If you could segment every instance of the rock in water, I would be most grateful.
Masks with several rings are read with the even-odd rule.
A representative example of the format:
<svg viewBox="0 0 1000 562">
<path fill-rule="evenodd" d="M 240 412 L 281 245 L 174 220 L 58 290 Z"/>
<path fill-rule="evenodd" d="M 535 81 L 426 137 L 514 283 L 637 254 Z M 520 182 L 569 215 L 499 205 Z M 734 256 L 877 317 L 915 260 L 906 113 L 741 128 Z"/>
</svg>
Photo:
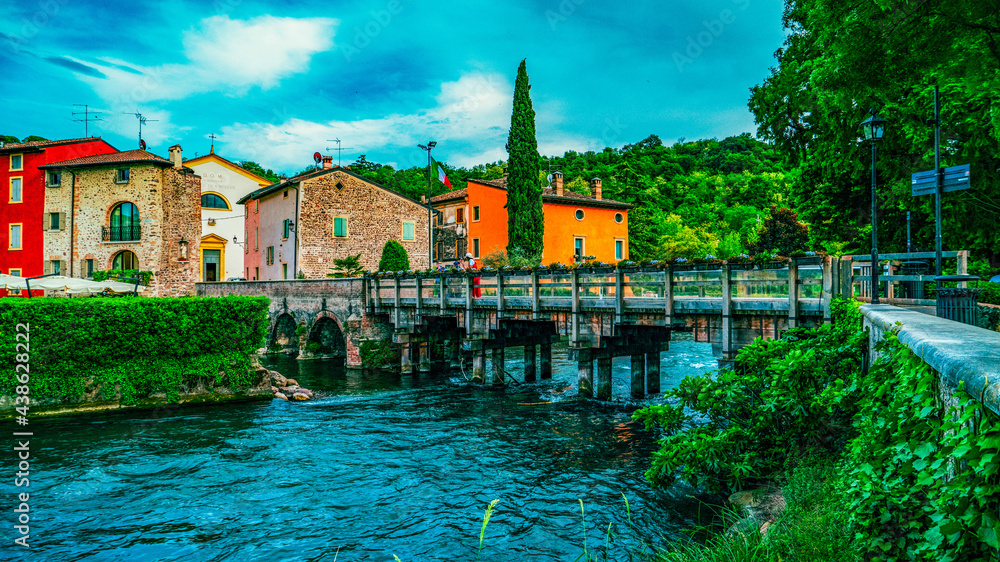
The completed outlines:
<svg viewBox="0 0 1000 562">
<path fill-rule="evenodd" d="M 296 392 L 296 393 L 292 395 L 292 400 L 299 401 L 306 401 L 310 399 L 310 398 L 311 397 L 304 393 L 300 392 Z"/>
<path fill-rule="evenodd" d="M 277 392 L 274 394 L 274 398 L 283 400 L 288 401 L 288 397 L 281 393 L 282 392 Z"/>
<path fill-rule="evenodd" d="M 288 378 L 286 379 L 285 380 L 285 385 L 290 386 L 298 386 L 298 382 L 294 379 Z M 281 386 L 283 385 L 278 385 Z"/>
<path fill-rule="evenodd" d="M 287 379 L 282 375 L 276 371 L 269 371 L 271 381 L 274 386 L 281 387 L 288 386 Z"/>
</svg>

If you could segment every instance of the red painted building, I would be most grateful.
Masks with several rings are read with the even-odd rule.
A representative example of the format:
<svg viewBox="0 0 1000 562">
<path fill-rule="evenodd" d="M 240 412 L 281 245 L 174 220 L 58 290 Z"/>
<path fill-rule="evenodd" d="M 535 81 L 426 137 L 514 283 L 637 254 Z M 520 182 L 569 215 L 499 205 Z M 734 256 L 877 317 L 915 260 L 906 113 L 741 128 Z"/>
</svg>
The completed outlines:
<svg viewBox="0 0 1000 562">
<path fill-rule="evenodd" d="M 72 185 L 71 178 L 62 178 L 58 171 L 44 172 L 38 168 L 42 165 L 86 156 L 116 152 L 115 148 L 99 137 L 6 144 L 0 148 L 0 272 L 28 277 L 42 275 L 45 262 L 43 229 L 50 226 L 43 224 L 47 186 Z M 0 291 L 0 296 L 4 296 L 7 291 Z"/>
</svg>

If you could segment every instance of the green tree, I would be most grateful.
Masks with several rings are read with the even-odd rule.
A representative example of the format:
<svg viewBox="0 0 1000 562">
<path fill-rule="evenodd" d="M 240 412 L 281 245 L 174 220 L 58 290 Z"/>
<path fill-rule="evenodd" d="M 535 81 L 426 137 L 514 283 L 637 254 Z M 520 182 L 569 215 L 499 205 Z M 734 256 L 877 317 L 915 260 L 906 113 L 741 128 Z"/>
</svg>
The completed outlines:
<svg viewBox="0 0 1000 562">
<path fill-rule="evenodd" d="M 333 273 L 327 274 L 328 277 L 342 278 L 351 277 L 357 277 L 361 276 L 364 270 L 360 262 L 361 253 L 358 254 L 340 259 L 334 259 L 332 269 Z"/>
<path fill-rule="evenodd" d="M 539 170 L 539 158 L 535 133 L 535 115 L 529 94 L 528 77 L 526 71 L 526 61 L 522 60 L 519 67 L 515 85 L 510 131 L 506 148 L 509 155 L 509 162 L 507 186 L 508 195 L 506 207 L 508 212 L 508 254 L 513 254 L 517 250 L 528 256 L 542 255 L 543 245 L 544 222 L 541 197 L 542 190 L 538 180 Z"/>
<path fill-rule="evenodd" d="M 15 144 L 21 142 L 18 137 L 6 135 L 0 135 L 0 144 L 6 145 L 7 144 Z"/>
<path fill-rule="evenodd" d="M 26 137 L 20 142 L 26 143 L 31 142 L 48 141 L 49 139 L 40 136 L 34 135 L 30 135 Z"/>
<path fill-rule="evenodd" d="M 786 207 L 778 208 L 772 205 L 770 213 L 763 221 L 758 233 L 758 238 L 752 246 L 748 245 L 748 249 L 754 254 L 771 250 L 777 250 L 779 254 L 787 256 L 792 252 L 798 250 L 805 250 L 808 239 L 808 226 L 798 221 L 798 214 Z"/>
<path fill-rule="evenodd" d="M 381 271 L 404 271 L 410 269 L 408 254 L 401 244 L 395 240 L 388 240 L 384 246 L 378 269 Z"/>
<path fill-rule="evenodd" d="M 239 166 L 248 171 L 263 177 L 275 183 L 279 181 L 280 177 L 270 169 L 265 169 L 257 163 L 253 161 L 241 161 Z"/>
</svg>

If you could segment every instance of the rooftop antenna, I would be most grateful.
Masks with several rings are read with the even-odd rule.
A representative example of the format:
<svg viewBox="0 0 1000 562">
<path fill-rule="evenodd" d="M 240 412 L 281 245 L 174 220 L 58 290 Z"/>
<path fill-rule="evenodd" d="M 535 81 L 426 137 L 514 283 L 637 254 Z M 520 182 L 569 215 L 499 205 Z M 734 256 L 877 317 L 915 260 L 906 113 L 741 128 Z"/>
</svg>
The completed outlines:
<svg viewBox="0 0 1000 562">
<path fill-rule="evenodd" d="M 138 119 L 139 123 L 139 143 L 140 149 L 144 150 L 146 146 L 144 140 L 143 142 L 141 132 L 142 130 L 142 125 L 149 121 L 151 122 L 160 121 L 155 119 L 149 120 L 140 113 L 135 111 L 134 115 Z M 130 113 L 124 112 L 126 114 Z"/>
<path fill-rule="evenodd" d="M 85 116 L 81 119 L 73 119 L 74 122 L 85 122 L 85 138 L 89 138 L 89 121 L 102 121 L 98 113 L 93 113 L 94 117 L 90 117 L 91 112 L 89 112 L 88 104 L 72 104 L 75 106 L 80 106 L 84 107 L 84 112 L 74 112 L 71 114 L 75 116 L 80 115 Z"/>
<path fill-rule="evenodd" d="M 212 141 L 211 143 L 210 154 L 214 154 L 214 141 L 217 137 L 213 133 L 209 135 L 209 137 Z"/>
<path fill-rule="evenodd" d="M 338 137 L 334 139 L 327 139 L 327 142 L 336 142 L 338 147 L 334 148 L 328 147 L 325 149 L 329 151 L 332 150 L 338 150 L 338 167 L 342 166 L 341 165 L 341 156 L 342 150 L 348 149 L 352 149 L 354 147 L 341 147 L 341 141 Z"/>
</svg>

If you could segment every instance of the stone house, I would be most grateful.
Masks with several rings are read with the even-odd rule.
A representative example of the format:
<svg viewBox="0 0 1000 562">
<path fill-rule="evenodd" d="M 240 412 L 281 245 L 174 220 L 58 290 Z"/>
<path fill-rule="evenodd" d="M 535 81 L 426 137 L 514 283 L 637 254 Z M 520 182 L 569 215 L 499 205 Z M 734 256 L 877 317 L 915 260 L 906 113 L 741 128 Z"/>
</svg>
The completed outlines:
<svg viewBox="0 0 1000 562">
<path fill-rule="evenodd" d="M 60 214 L 65 217 L 65 228 L 45 232 L 46 273 L 59 271 L 69 276 L 87 278 L 96 270 L 121 269 L 148 270 L 154 272 L 149 294 L 156 296 L 176 296 L 194 294 L 194 283 L 200 279 L 201 202 L 201 178 L 183 165 L 180 145 L 171 146 L 169 160 L 143 150 L 134 150 L 90 156 L 46 164 L 40 168 L 49 172 L 62 174 L 62 187 L 48 189 L 45 205 L 45 215 Z"/>
<path fill-rule="evenodd" d="M 591 180 L 591 194 L 587 195 L 564 190 L 562 172 L 554 172 L 552 186 L 543 188 L 542 197 L 544 225 L 542 262 L 547 264 L 552 262 L 569 263 L 590 255 L 601 261 L 612 263 L 628 258 L 628 213 L 633 205 L 603 198 L 601 178 Z M 506 177 L 495 180 L 468 180 L 465 188 L 432 197 L 431 203 L 439 213 L 434 232 L 435 260 L 450 262 L 470 252 L 478 259 L 497 251 L 506 252 L 508 241 L 508 226 Z"/>
<path fill-rule="evenodd" d="M 257 248 L 251 247 L 247 263 L 260 263 L 258 280 L 292 279 L 299 273 L 310 279 L 323 278 L 332 271 L 333 260 L 360 254 L 360 263 L 364 269 L 377 269 L 383 246 L 390 239 L 399 241 L 407 252 L 413 268 L 428 268 L 428 207 L 339 166 L 333 167 L 331 156 L 324 156 L 322 168 L 277 183 L 256 191 L 237 202 L 246 206 L 246 229 L 251 237 L 258 231 Z"/>
<path fill-rule="evenodd" d="M 213 146 L 208 155 L 187 160 L 183 163 L 201 177 L 202 192 L 201 199 L 201 214 L 202 230 L 199 261 L 201 269 L 201 281 L 223 281 L 230 278 L 244 278 L 250 280 L 251 266 L 244 262 L 250 251 L 249 238 L 245 222 L 245 207 L 235 203 L 248 194 L 271 184 L 270 180 L 249 171 L 215 153 Z"/>
</svg>

